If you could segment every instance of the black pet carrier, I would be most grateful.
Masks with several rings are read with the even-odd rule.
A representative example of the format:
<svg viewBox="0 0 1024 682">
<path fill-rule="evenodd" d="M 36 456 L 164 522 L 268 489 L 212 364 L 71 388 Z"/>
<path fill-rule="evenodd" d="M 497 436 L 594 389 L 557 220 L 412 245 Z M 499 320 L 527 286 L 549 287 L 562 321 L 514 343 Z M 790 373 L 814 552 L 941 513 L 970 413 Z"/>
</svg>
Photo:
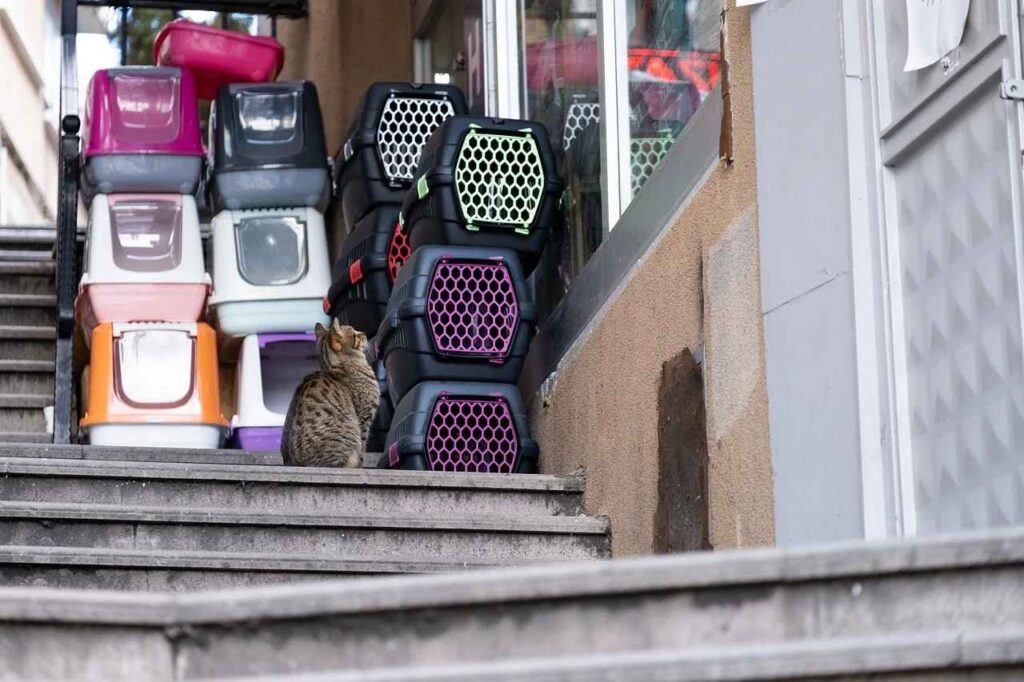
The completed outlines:
<svg viewBox="0 0 1024 682">
<path fill-rule="evenodd" d="M 316 88 L 312 83 L 304 81 L 254 84 L 234 84 L 222 86 L 213 105 L 210 124 L 210 142 L 211 160 L 208 183 L 209 201 L 214 210 L 278 207 L 314 207 L 324 211 L 330 198 L 330 180 L 322 119 Z"/>
<path fill-rule="evenodd" d="M 386 437 L 391 424 L 393 413 L 393 405 L 389 397 L 384 366 L 376 357 L 376 344 L 372 339 L 366 346 L 366 357 L 374 371 L 378 381 L 380 392 L 380 402 L 373 422 L 370 427 L 366 448 L 366 452 L 384 452 Z"/>
<path fill-rule="evenodd" d="M 423 381 L 475 381 L 505 383 L 517 383 L 536 326 L 537 314 L 515 253 L 509 250 L 477 247 L 428 246 L 416 251 L 400 272 L 377 336 L 378 356 L 385 363 L 390 394 L 396 403 L 416 384 Z"/>
<path fill-rule="evenodd" d="M 368 89 L 356 113 L 347 137 L 335 160 L 335 183 L 346 229 L 351 230 L 367 213 L 380 204 L 400 204 L 413 179 L 422 146 L 441 123 L 451 116 L 466 113 L 467 107 L 463 93 L 456 86 L 397 83 L 376 83 Z"/>
<path fill-rule="evenodd" d="M 341 252 L 334 264 L 332 282 L 324 309 L 333 317 L 339 317 L 341 321 L 371 336 L 375 334 L 384 316 L 395 278 L 402 265 L 412 253 L 398 224 L 399 207 L 384 205 L 376 208 L 359 221 L 343 243 Z"/>
<path fill-rule="evenodd" d="M 443 244 L 508 248 L 516 251 L 526 273 L 532 271 L 559 216 L 558 205 L 564 185 L 559 176 L 546 128 L 533 121 L 492 119 L 483 117 L 458 116 L 450 119 L 437 130 L 425 147 L 417 170 L 415 185 L 406 195 L 402 208 L 403 227 L 413 248 L 431 244 Z"/>
<path fill-rule="evenodd" d="M 537 470 L 538 446 L 530 434 L 526 411 L 519 391 L 514 385 L 461 382 L 425 382 L 419 384 L 402 399 L 396 407 L 381 463 L 381 467 L 419 470 L 497 473 L 533 473 Z"/>
</svg>

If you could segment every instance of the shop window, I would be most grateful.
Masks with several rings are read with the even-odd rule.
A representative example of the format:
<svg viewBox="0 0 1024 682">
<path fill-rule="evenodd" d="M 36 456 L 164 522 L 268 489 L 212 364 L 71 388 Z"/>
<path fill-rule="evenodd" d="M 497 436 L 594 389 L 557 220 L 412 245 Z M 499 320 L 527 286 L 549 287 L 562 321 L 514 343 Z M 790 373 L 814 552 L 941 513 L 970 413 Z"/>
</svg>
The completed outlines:
<svg viewBox="0 0 1024 682">
<path fill-rule="evenodd" d="M 635 195 L 651 175 L 697 109 L 718 83 L 721 69 L 720 40 L 721 0 L 627 0 L 628 34 L 627 62 L 629 110 L 628 114 L 630 187 Z"/>
<path fill-rule="evenodd" d="M 547 127 L 566 188 L 562 203 L 564 215 L 563 229 L 554 233 L 542 265 L 538 293 L 542 308 L 549 309 L 558 301 L 601 242 L 604 233 L 601 209 L 601 153 L 600 116 L 602 100 L 598 85 L 599 79 L 598 0 L 522 0 L 521 25 L 522 57 L 522 103 L 524 117 L 541 122 Z"/>
<path fill-rule="evenodd" d="M 542 311 L 550 311 L 568 289 L 607 234 L 658 167 L 696 111 L 717 86 L 721 72 L 720 43 L 722 0 L 520 0 L 521 102 L 523 117 L 540 121 L 548 128 L 566 187 L 562 203 L 564 229 L 554 235 L 540 272 L 537 292 Z M 608 163 L 609 145 L 615 149 L 615 163 Z M 610 70 L 604 64 L 621 65 Z"/>
</svg>

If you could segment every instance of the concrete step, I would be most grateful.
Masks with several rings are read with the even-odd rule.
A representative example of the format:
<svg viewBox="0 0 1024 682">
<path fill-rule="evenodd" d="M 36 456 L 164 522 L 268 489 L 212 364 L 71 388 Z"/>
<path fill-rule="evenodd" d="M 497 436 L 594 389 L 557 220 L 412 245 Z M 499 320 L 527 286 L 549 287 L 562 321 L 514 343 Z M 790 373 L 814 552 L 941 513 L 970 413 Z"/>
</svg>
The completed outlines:
<svg viewBox="0 0 1024 682">
<path fill-rule="evenodd" d="M 0 337 L 0 357 L 7 359 L 32 360 L 39 361 L 54 361 L 56 349 L 56 342 L 52 339 L 7 339 Z"/>
<path fill-rule="evenodd" d="M 56 317 L 55 304 L 56 306 L 55 296 L 50 294 L 0 294 L 0 326 L 20 325 L 25 326 L 54 326 Z"/>
<path fill-rule="evenodd" d="M 120 680 L 197 679 L 381 669 L 445 664 L 489 664 L 527 657 L 537 659 L 665 652 L 696 654 L 709 648 L 821 643 L 842 638 L 922 636 L 939 629 L 962 634 L 988 630 L 1014 634 L 1024 627 L 1024 529 L 1008 529 L 961 537 L 785 550 L 769 549 L 478 571 L 454 575 L 384 578 L 178 595 L 132 594 L 34 589 L 0 589 L 0 649 L 19 653 L 5 663 L 13 679 L 91 679 Z"/>
<path fill-rule="evenodd" d="M 38 459 L 83 460 L 105 462 L 140 462 L 191 463 L 221 465 L 242 465 L 281 466 L 282 460 L 280 453 L 221 449 L 142 448 L 106 447 L 83 445 L 61 445 L 51 444 L 39 445 L 26 442 L 14 442 L 0 446 L 0 457 L 9 458 Z"/>
<path fill-rule="evenodd" d="M 52 400 L 54 389 L 54 363 L 43 361 L 0 361 L 0 395 L 13 394 L 46 395 Z M 37 369 L 48 366 L 48 369 Z"/>
<path fill-rule="evenodd" d="M 46 424 L 43 407 L 52 404 L 53 396 L 0 395 L 0 433 L 46 433 Z"/>
<path fill-rule="evenodd" d="M 10 268 L 5 268 L 3 263 L 0 263 L 0 293 L 7 294 L 52 294 L 55 290 L 55 280 L 52 270 L 47 273 L 46 268 L 31 268 L 26 273 L 22 267 Z M 35 266 L 39 264 L 22 264 L 16 263 L 12 266 L 30 265 Z"/>
<path fill-rule="evenodd" d="M 56 229 L 44 227 L 17 227 L 5 226 L 0 228 L 0 248 L 6 249 L 27 248 L 39 250 L 46 250 L 53 247 L 56 237 Z"/>
<path fill-rule="evenodd" d="M 11 340 L 56 340 L 56 331 L 55 327 L 43 326 L 11 325 L 0 325 L 0 338 Z"/>
<path fill-rule="evenodd" d="M 7 248 L 0 242 L 0 262 L 54 262 L 54 255 L 50 250 Z"/>
<path fill-rule="evenodd" d="M 695 652 L 673 650 L 545 659 L 524 658 L 514 661 L 468 665 L 445 665 L 352 672 L 225 679 L 214 682 L 709 682 L 792 682 L 814 680 L 893 682 L 951 682 L 955 680 L 1018 681 L 1024 678 L 1024 630 L 962 632 L 941 630 L 924 634 L 829 639 L 818 641 L 730 647 L 711 647 Z"/>
<path fill-rule="evenodd" d="M 201 551 L 230 551 L 314 554 L 325 557 L 391 556 L 397 560 L 429 556 L 446 563 L 483 562 L 494 564 L 519 564 L 594 559 L 608 556 L 608 524 L 603 518 L 508 515 L 501 516 L 463 515 L 453 516 L 302 513 L 279 511 L 262 513 L 216 508 L 186 508 L 28 502 L 0 502 L 0 545 Z"/>
<path fill-rule="evenodd" d="M 432 557 L 421 559 L 397 559 L 389 557 L 333 556 L 244 552 L 224 552 L 136 549 L 117 549 L 68 547 L 0 546 L 0 582 L 6 587 L 40 587 L 72 589 L 147 591 L 196 591 L 394 574 L 448 572 L 489 566 L 488 562 L 460 563 L 439 561 Z"/>
<path fill-rule="evenodd" d="M 52 443 L 52 435 L 48 433 L 38 432 L 7 432 L 5 433 L 0 433 L 0 446 L 7 444 L 35 444 Z"/>
<path fill-rule="evenodd" d="M 576 516 L 582 512 L 583 479 L 579 477 L 467 474 L 370 470 L 345 470 L 227 464 L 186 464 L 151 462 L 116 462 L 0 457 L 0 501 L 51 502 L 192 508 L 217 508 L 266 512 L 286 512 L 352 514 L 497 516 L 502 514 L 536 516 Z"/>
</svg>

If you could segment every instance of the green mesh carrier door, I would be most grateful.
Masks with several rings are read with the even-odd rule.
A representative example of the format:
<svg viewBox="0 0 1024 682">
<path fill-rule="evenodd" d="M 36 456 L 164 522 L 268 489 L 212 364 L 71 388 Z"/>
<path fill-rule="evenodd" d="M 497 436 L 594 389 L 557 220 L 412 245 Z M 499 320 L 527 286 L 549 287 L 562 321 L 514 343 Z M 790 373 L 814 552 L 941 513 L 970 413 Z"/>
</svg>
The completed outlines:
<svg viewBox="0 0 1024 682">
<path fill-rule="evenodd" d="M 647 137 L 636 137 L 631 140 L 631 182 L 634 196 L 651 176 L 658 165 L 673 145 L 675 137 L 670 133 Z"/>
<path fill-rule="evenodd" d="M 494 134 L 471 129 L 464 137 L 456 163 L 455 176 L 455 190 L 460 209 L 469 229 L 484 225 L 510 228 L 527 235 L 539 211 L 544 194 L 545 176 L 538 147 L 532 134 Z"/>
</svg>

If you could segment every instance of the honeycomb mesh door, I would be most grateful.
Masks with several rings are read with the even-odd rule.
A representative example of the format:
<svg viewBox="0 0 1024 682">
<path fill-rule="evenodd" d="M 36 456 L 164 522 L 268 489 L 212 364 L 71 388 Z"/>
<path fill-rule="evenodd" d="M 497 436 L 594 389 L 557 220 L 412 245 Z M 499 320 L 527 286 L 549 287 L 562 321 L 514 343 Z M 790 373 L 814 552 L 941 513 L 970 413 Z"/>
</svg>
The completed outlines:
<svg viewBox="0 0 1024 682">
<path fill-rule="evenodd" d="M 427 319 L 436 351 L 443 355 L 474 355 L 492 358 L 506 358 L 510 352 L 514 336 L 519 320 L 519 306 L 514 285 L 507 267 L 503 262 L 483 263 L 454 262 L 442 260 L 435 267 L 427 295 Z"/>
<path fill-rule="evenodd" d="M 396 224 L 389 241 L 387 253 L 387 273 L 390 284 L 394 284 L 400 269 L 412 254 L 412 249 L 401 227 L 401 223 Z"/>
<path fill-rule="evenodd" d="M 408 182 L 412 180 L 424 145 L 433 132 L 448 118 L 455 114 L 453 103 L 446 99 L 411 96 L 392 96 L 386 102 L 378 125 L 377 136 L 377 147 L 384 171 L 389 181 L 396 183 Z"/>
<path fill-rule="evenodd" d="M 466 222 L 470 224 L 486 224 L 512 227 L 520 231 L 528 231 L 540 207 L 543 196 L 545 177 L 538 147 L 532 135 L 517 135 L 482 133 L 471 129 L 464 137 L 456 164 L 455 184 L 458 201 Z"/>
<path fill-rule="evenodd" d="M 674 143 L 674 138 L 667 136 L 634 138 L 631 142 L 631 171 L 632 189 L 634 196 L 646 182 Z"/>
<path fill-rule="evenodd" d="M 573 102 L 568 109 L 563 128 L 563 150 L 568 151 L 576 137 L 590 124 L 600 120 L 600 103 L 594 102 Z"/>
<path fill-rule="evenodd" d="M 486 398 L 460 398 L 441 396 L 436 400 L 429 422 L 426 439 L 426 456 L 430 470 L 495 473 L 514 473 L 517 464 L 519 445 L 514 420 L 506 400 L 500 397 Z"/>
</svg>

